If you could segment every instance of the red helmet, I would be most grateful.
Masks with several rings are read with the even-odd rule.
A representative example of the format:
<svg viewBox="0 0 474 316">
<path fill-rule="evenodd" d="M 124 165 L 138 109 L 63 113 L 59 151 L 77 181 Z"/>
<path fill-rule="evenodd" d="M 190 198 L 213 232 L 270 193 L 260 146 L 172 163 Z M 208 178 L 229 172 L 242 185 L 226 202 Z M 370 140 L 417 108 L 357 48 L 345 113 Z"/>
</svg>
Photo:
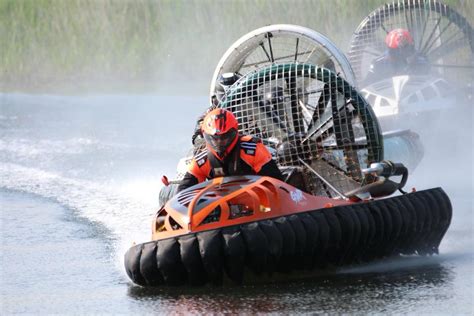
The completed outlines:
<svg viewBox="0 0 474 316">
<path fill-rule="evenodd" d="M 398 28 L 393 30 L 388 33 L 385 39 L 385 42 L 388 48 L 395 49 L 402 48 L 406 46 L 410 46 L 414 44 L 414 42 L 413 38 L 407 29 Z"/>
<path fill-rule="evenodd" d="M 204 119 L 201 127 L 207 147 L 216 156 L 220 159 L 224 158 L 234 147 L 237 142 L 238 136 L 238 123 L 234 115 L 230 111 L 222 109 L 214 109 L 207 114 Z"/>
</svg>

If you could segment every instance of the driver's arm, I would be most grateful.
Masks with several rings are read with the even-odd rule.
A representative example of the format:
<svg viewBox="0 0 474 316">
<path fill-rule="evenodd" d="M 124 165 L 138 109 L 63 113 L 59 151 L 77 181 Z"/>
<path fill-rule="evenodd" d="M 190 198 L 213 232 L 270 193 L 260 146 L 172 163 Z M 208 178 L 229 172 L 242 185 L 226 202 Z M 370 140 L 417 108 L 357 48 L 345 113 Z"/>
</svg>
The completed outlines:
<svg viewBox="0 0 474 316">
<path fill-rule="evenodd" d="M 181 181 L 180 185 L 178 186 L 177 193 L 183 190 L 201 182 L 205 181 L 207 177 L 206 170 L 208 170 L 209 166 L 207 158 L 205 164 L 200 164 L 201 160 L 197 161 L 193 158 L 184 177 Z"/>
<path fill-rule="evenodd" d="M 181 192 L 181 191 L 186 189 L 194 185 L 199 183 L 198 179 L 192 174 L 190 172 L 186 172 L 185 176 L 184 177 L 181 181 L 178 187 L 177 192 Z"/>
<path fill-rule="evenodd" d="M 279 180 L 284 181 L 283 176 L 275 161 L 271 158 L 267 163 L 262 166 L 260 170 L 257 174 L 263 176 L 267 176 L 278 179 Z"/>
<path fill-rule="evenodd" d="M 253 168 L 257 175 L 266 176 L 272 177 L 283 181 L 283 176 L 276 163 L 272 158 L 271 154 L 262 142 L 258 142 L 256 146 L 255 154 L 254 159 Z"/>
</svg>

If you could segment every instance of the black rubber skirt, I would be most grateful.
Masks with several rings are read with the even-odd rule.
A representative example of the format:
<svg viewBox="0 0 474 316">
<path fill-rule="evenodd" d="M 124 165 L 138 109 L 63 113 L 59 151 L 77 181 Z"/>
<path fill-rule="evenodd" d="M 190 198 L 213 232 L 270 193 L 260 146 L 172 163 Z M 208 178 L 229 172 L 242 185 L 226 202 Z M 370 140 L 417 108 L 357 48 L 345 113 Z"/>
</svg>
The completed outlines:
<svg viewBox="0 0 474 316">
<path fill-rule="evenodd" d="M 441 188 L 436 188 L 384 199 L 344 206 L 316 210 L 272 219 L 233 226 L 135 245 L 129 249 L 125 255 L 125 266 L 127 274 L 134 283 L 144 286 L 177 285 L 202 285 L 209 283 L 218 285 L 222 284 L 224 279 L 229 279 L 237 284 L 242 284 L 246 273 L 253 273 L 252 278 L 260 276 L 265 277 L 271 276 L 275 273 L 286 273 L 296 270 L 317 271 L 332 266 L 338 266 L 366 262 L 391 256 L 416 254 L 421 255 L 437 254 L 439 245 L 451 222 L 452 208 L 448 197 Z"/>
</svg>

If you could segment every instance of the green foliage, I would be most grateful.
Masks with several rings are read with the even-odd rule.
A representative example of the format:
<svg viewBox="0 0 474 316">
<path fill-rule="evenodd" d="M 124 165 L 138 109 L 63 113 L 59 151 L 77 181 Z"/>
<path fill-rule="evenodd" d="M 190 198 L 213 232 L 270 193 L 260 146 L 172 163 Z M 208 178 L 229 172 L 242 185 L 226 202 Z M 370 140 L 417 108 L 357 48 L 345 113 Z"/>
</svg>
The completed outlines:
<svg viewBox="0 0 474 316">
<path fill-rule="evenodd" d="M 367 14 L 386 1 L 382 0 L 300 0 L 296 1 L 278 0 L 161 0 L 157 1 L 147 0 L 0 0 L 0 91 L 11 90 L 75 91 L 85 89 L 100 91 L 107 87 L 118 88 L 130 88 L 154 91 L 178 85 L 176 81 L 189 80 L 191 86 L 202 93 L 206 91 L 215 66 L 223 53 L 235 40 L 255 28 L 276 23 L 291 23 L 309 27 L 329 36 L 341 49 L 346 49 L 353 30 Z M 453 0 L 445 2 L 464 13 L 470 13 L 468 20 L 472 21 L 474 1 Z"/>
</svg>

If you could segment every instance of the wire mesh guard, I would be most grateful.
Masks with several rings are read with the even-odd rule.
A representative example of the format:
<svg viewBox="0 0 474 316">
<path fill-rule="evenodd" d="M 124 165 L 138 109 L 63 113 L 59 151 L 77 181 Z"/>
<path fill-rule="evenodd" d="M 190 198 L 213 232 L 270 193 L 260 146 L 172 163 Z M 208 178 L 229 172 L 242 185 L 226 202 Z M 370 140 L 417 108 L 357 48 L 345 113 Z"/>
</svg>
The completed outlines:
<svg viewBox="0 0 474 316">
<path fill-rule="evenodd" d="M 244 76 L 252 71 L 277 63 L 296 62 L 317 65 L 327 68 L 339 74 L 350 83 L 354 84 L 355 78 L 349 62 L 343 53 L 327 38 L 323 35 L 313 30 L 296 25 L 278 24 L 261 28 L 253 31 L 245 35 L 234 43 L 223 56 L 217 66 L 211 82 L 211 96 L 216 94 L 220 101 L 224 93 L 224 88 L 218 82 L 219 77 L 224 73 L 236 73 L 240 76 Z"/>
<path fill-rule="evenodd" d="M 303 166 L 307 169 L 312 168 L 314 172 L 304 172 L 308 175 L 318 173 L 318 181 L 324 179 L 333 186 L 319 185 L 322 191 L 316 193 L 334 196 L 336 191 L 345 192 L 358 187 L 363 180 L 361 168 L 366 168 L 371 162 L 383 160 L 383 151 L 382 138 L 377 121 L 371 109 L 363 98 L 343 79 L 327 69 L 308 64 L 288 63 L 290 64 L 276 64 L 250 73 L 241 79 L 231 87 L 220 106 L 233 112 L 239 123 L 240 133 L 261 138 L 267 146 L 273 149 L 275 157 L 280 166 Z"/>
<path fill-rule="evenodd" d="M 415 58 L 426 60 L 429 65 L 429 74 L 438 77 L 442 77 L 451 82 L 467 85 L 472 84 L 474 77 L 474 33 L 472 27 L 463 16 L 446 5 L 434 0 L 398 0 L 384 5 L 372 12 L 359 26 L 352 36 L 348 57 L 355 73 L 358 84 L 363 84 L 371 65 L 375 59 L 386 54 L 387 47 L 385 43 L 385 38 L 390 31 L 401 28 L 408 30 L 414 40 Z M 417 74 L 414 70 L 412 74 Z"/>
</svg>

